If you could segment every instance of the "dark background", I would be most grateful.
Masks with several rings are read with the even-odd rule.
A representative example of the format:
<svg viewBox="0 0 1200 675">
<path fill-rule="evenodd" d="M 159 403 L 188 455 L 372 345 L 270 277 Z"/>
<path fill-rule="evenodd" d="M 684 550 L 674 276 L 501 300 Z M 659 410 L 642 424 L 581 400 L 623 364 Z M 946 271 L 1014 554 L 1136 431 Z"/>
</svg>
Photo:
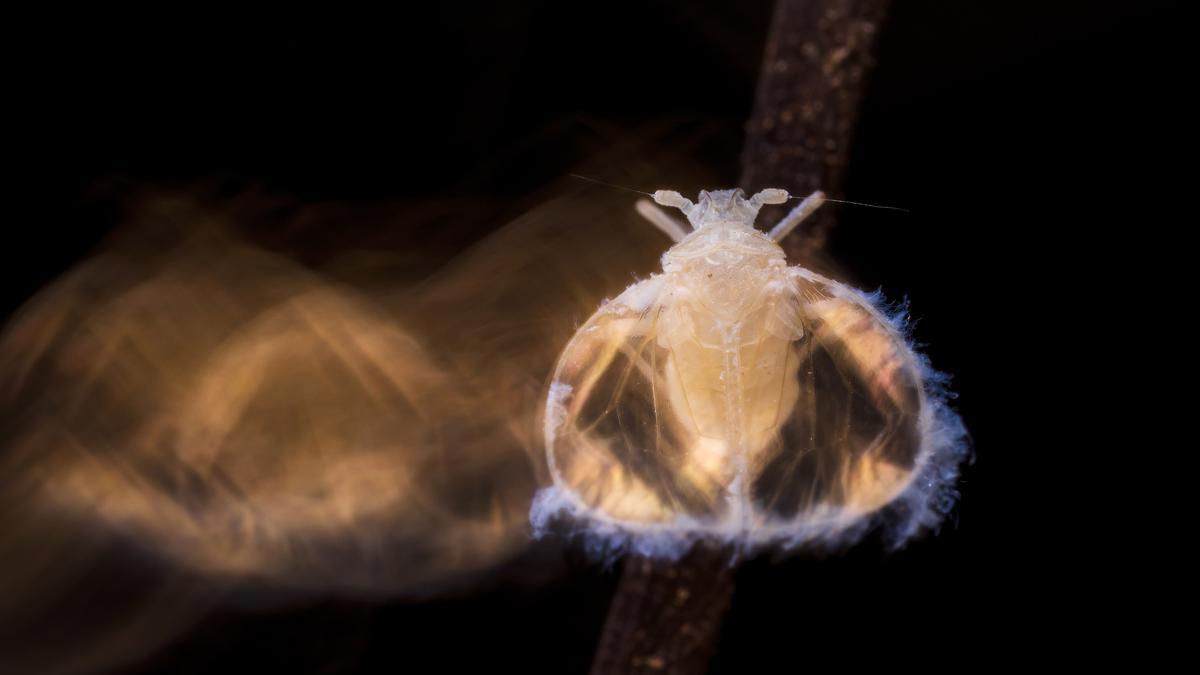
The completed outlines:
<svg viewBox="0 0 1200 675">
<path fill-rule="evenodd" d="M 977 460 L 963 474 L 961 505 L 940 533 L 887 556 L 871 542 L 844 556 L 744 563 L 714 662 L 716 672 L 800 671 L 820 658 L 860 666 L 921 667 L 949 645 L 968 647 L 980 665 L 1055 646 L 1102 604 L 1067 557 L 1096 508 L 1071 501 L 1064 471 L 1087 449 L 1062 420 L 1087 367 L 1078 336 L 1098 329 L 1078 312 L 1099 242 L 1125 229 L 1149 161 L 1136 158 L 1161 112 L 1142 95 L 1162 73 L 1130 57 L 1161 46 L 1150 34 L 1167 20 L 1159 9 L 1106 3 L 897 2 L 880 35 L 878 58 L 863 107 L 843 198 L 903 206 L 912 214 L 844 208 L 828 252 L 860 285 L 912 300 L 918 340 L 938 368 L 954 374 L 959 408 L 974 438 Z M 18 182 L 1 262 L 6 272 L 1 317 L 86 255 L 119 223 L 121 185 L 206 186 L 220 195 L 254 187 L 309 202 L 380 204 L 430 198 L 478 204 L 477 218 L 436 240 L 438 248 L 464 247 L 547 196 L 546 188 L 610 145 L 664 126 L 705 130 L 695 158 L 732 185 L 738 174 L 743 123 L 750 113 L 771 2 L 568 3 L 523 1 L 496 6 L 407 7 L 386 16 L 244 15 L 211 11 L 175 16 L 83 16 L 20 55 L 7 104 L 22 120 L 9 130 Z M 141 672 L 214 672 L 249 666 L 273 672 L 404 671 L 419 663 L 441 671 L 585 672 L 618 575 L 571 557 L 567 575 L 547 587 L 505 580 L 426 601 L 317 600 L 275 611 L 223 610 L 139 666 Z"/>
</svg>

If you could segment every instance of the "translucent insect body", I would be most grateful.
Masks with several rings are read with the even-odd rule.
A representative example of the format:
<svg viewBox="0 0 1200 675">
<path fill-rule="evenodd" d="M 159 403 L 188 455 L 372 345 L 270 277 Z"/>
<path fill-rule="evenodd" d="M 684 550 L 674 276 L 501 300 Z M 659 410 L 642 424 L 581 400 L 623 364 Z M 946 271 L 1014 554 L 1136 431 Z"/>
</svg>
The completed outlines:
<svg viewBox="0 0 1200 675">
<path fill-rule="evenodd" d="M 765 190 L 747 199 L 741 190 L 702 192 L 696 204 L 676 192 L 656 191 L 654 201 L 683 211 L 693 230 L 645 200 L 637 210 L 678 242 L 663 255 L 663 272 L 633 285 L 598 310 L 576 333 L 560 356 L 545 405 L 544 436 L 553 485 L 537 494 L 531 518 L 539 534 L 561 513 L 581 529 L 591 544 L 607 552 L 630 548 L 649 555 L 678 555 L 695 539 L 710 538 L 744 548 L 849 542 L 874 522 L 885 522 L 895 543 L 940 520 L 953 501 L 953 484 L 964 449 L 962 425 L 942 402 L 940 379 L 907 344 L 900 324 L 877 306 L 877 299 L 797 266 L 788 267 L 779 241 L 824 201 L 820 192 L 803 201 L 768 234 L 752 227 L 760 206 L 788 201 L 784 190 Z"/>
</svg>

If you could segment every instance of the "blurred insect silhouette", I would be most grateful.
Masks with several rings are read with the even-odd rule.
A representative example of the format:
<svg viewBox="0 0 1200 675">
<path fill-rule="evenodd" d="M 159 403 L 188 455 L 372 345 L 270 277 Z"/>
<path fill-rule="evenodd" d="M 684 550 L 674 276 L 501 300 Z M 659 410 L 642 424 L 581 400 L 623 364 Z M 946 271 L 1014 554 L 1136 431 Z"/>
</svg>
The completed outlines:
<svg viewBox="0 0 1200 675">
<path fill-rule="evenodd" d="M 748 198 L 736 189 L 700 193 L 697 204 L 676 192 L 660 190 L 651 195 L 657 204 L 680 209 L 691 228 L 644 199 L 636 210 L 676 242 L 662 257 L 663 271 L 633 285 L 600 308 L 574 335 L 560 356 L 545 403 L 544 439 L 553 485 L 540 491 L 530 515 L 539 534 L 559 515 L 581 527 L 591 543 L 604 550 L 631 548 L 648 555 L 679 555 L 696 539 L 714 539 L 743 548 L 849 542 L 876 522 L 886 521 L 894 543 L 938 522 L 953 502 L 953 484 L 965 444 L 961 422 L 943 403 L 942 380 L 906 342 L 901 319 L 889 316 L 873 297 L 798 266 L 788 267 L 779 242 L 826 201 L 819 191 L 805 199 L 766 234 L 752 226 L 761 206 L 789 201 L 786 190 L 766 189 Z"/>
</svg>

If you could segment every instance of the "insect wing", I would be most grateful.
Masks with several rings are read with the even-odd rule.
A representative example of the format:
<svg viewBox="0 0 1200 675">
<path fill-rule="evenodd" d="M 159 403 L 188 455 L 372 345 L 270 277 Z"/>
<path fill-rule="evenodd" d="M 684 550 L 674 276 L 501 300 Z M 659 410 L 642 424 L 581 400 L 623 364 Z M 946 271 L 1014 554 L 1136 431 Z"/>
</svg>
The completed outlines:
<svg viewBox="0 0 1200 675">
<path fill-rule="evenodd" d="M 580 507 L 592 515 L 634 528 L 678 520 L 711 518 L 722 506 L 724 485 L 721 477 L 694 463 L 695 449 L 706 441 L 699 438 L 684 406 L 672 402 L 680 390 L 679 382 L 671 382 L 671 351 L 660 333 L 672 310 L 664 276 L 658 275 L 634 285 L 596 312 L 576 333 L 561 356 L 550 391 L 545 429 L 549 460 L 558 486 Z"/>
<path fill-rule="evenodd" d="M 894 500 L 910 484 L 921 464 L 927 436 L 921 363 L 896 328 L 867 295 L 798 267 L 790 269 L 798 314 L 804 330 L 789 352 L 788 382 L 795 382 L 794 394 L 784 395 L 795 404 L 764 447 L 756 452 L 758 467 L 754 488 L 755 504 L 765 522 L 815 534 L 827 534 L 840 530 Z"/>
</svg>

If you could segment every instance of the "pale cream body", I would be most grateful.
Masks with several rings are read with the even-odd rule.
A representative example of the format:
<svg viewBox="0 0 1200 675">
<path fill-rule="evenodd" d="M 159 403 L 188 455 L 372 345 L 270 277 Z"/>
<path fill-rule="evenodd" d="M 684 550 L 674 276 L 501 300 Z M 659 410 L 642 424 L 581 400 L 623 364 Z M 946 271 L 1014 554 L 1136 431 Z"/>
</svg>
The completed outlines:
<svg viewBox="0 0 1200 675">
<path fill-rule="evenodd" d="M 772 237 L 752 227 L 759 205 L 787 199 L 783 191 L 767 191 L 747 201 L 738 190 L 703 194 L 696 205 L 671 192 L 656 201 L 683 209 L 695 229 L 663 255 L 663 273 L 635 284 L 595 313 L 564 349 L 549 390 L 545 418 L 547 458 L 555 486 L 539 496 L 534 521 L 563 510 L 610 534 L 733 537 L 748 542 L 833 536 L 895 499 L 910 485 L 935 445 L 935 420 L 925 401 L 919 362 L 890 322 L 859 292 L 798 267 L 787 267 L 784 251 Z M 796 226 L 785 218 L 773 233 Z"/>
</svg>

